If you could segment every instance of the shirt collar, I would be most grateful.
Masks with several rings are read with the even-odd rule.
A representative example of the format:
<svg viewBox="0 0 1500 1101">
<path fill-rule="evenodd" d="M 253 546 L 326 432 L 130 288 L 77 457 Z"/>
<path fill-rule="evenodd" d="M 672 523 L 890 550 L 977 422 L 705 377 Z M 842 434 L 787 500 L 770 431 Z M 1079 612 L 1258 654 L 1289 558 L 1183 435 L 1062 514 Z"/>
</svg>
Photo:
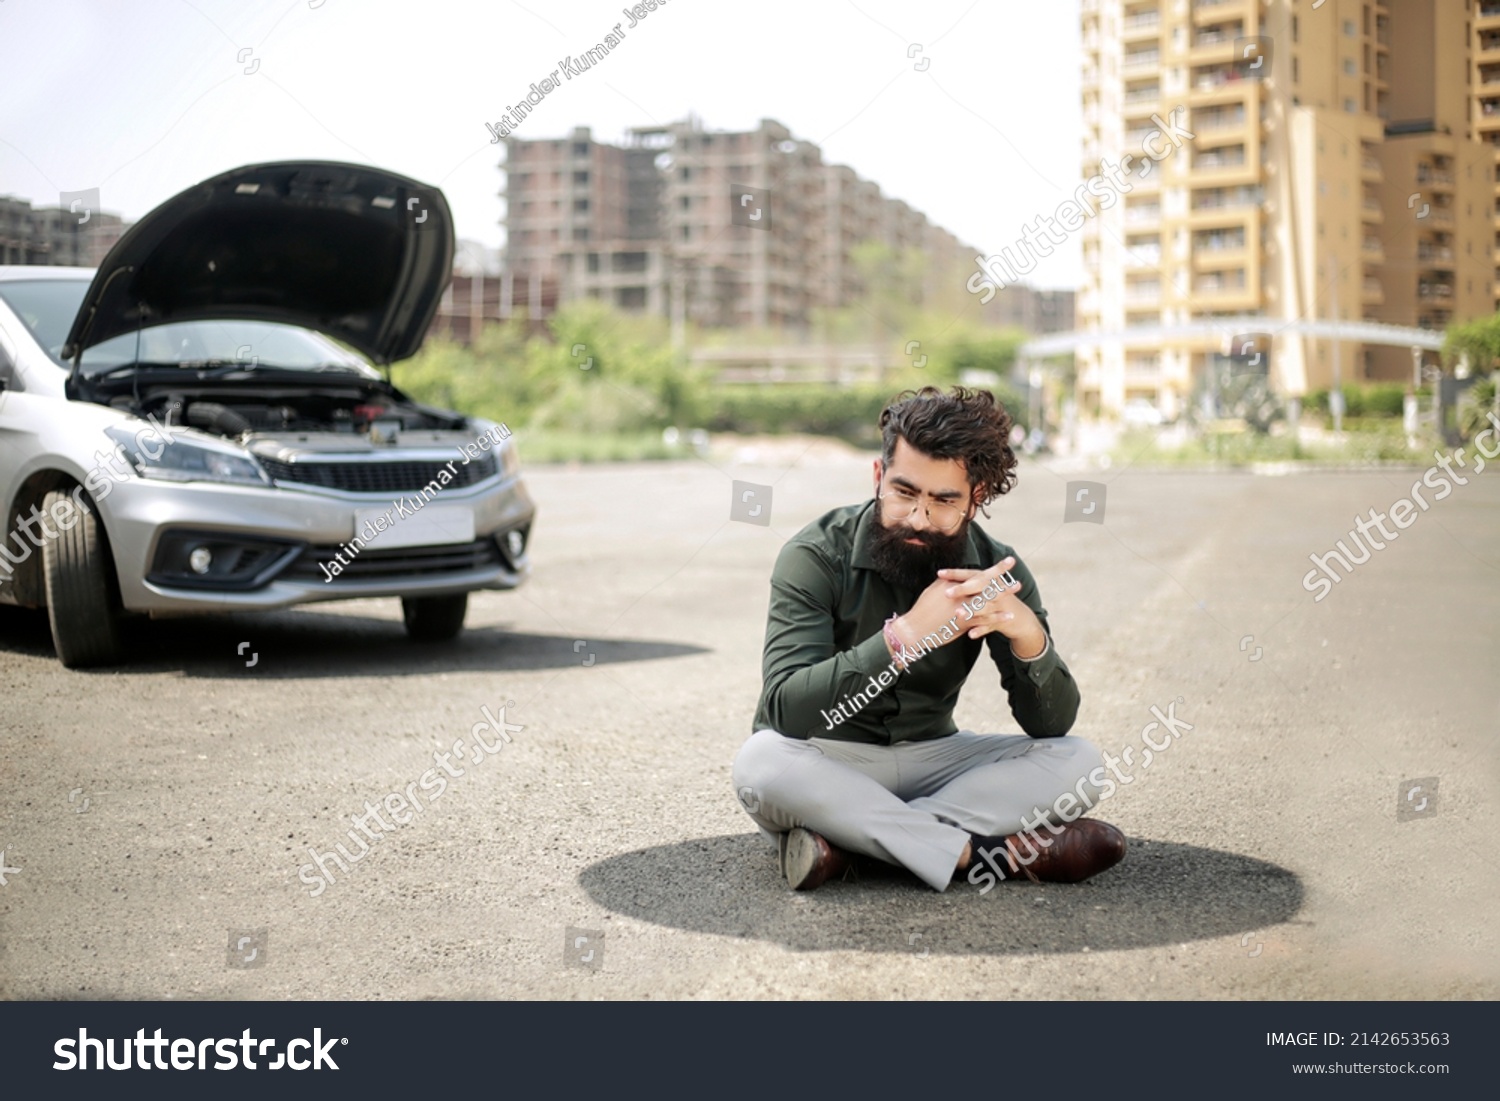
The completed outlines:
<svg viewBox="0 0 1500 1101">
<path fill-rule="evenodd" d="M 871 498 L 859 516 L 854 535 L 851 563 L 854 568 L 874 569 L 873 548 L 879 521 L 876 514 L 877 499 Z M 959 568 L 983 569 L 994 563 L 984 563 L 980 541 L 982 534 L 976 522 L 971 522 L 967 534 L 962 561 Z"/>
</svg>

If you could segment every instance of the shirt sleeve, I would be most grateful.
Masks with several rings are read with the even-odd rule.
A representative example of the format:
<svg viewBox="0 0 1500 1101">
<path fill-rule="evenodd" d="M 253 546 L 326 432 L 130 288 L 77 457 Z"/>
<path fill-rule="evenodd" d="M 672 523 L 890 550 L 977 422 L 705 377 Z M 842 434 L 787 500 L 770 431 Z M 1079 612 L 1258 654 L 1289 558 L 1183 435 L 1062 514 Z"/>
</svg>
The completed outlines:
<svg viewBox="0 0 1500 1101">
<path fill-rule="evenodd" d="M 1022 661 L 1012 654 L 1009 638 L 997 632 L 984 637 L 999 674 L 1013 715 L 1023 731 L 1034 739 L 1066 735 L 1074 724 L 1080 702 L 1080 694 L 1074 678 L 1058 653 L 1036 583 L 1028 568 L 1018 558 L 1011 573 L 1022 586 L 1017 595 L 1033 610 L 1048 636 L 1049 642 L 1044 652 L 1034 661 Z"/>
<path fill-rule="evenodd" d="M 834 624 L 839 602 L 839 578 L 833 566 L 811 546 L 791 542 L 781 550 L 772 577 L 764 653 L 761 710 L 774 729 L 788 737 L 806 739 L 826 732 L 828 723 L 822 713 L 867 687 L 871 678 L 889 672 L 891 657 L 880 631 L 842 651 L 836 651 Z"/>
</svg>

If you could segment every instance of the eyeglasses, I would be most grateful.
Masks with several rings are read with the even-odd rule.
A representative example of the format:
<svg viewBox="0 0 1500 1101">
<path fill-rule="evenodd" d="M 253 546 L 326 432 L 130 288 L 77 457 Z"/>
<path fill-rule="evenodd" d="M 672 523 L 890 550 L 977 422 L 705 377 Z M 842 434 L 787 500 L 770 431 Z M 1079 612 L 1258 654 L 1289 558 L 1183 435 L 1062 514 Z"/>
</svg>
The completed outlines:
<svg viewBox="0 0 1500 1101">
<path fill-rule="evenodd" d="M 967 509 L 948 501 L 934 500 L 925 506 L 925 514 L 928 521 L 934 528 L 945 533 L 956 531 L 966 518 Z M 891 519 L 899 521 L 910 519 L 922 505 L 921 495 L 911 493 L 903 488 L 894 486 L 890 489 L 876 494 L 882 502 L 889 502 L 889 515 Z"/>
</svg>

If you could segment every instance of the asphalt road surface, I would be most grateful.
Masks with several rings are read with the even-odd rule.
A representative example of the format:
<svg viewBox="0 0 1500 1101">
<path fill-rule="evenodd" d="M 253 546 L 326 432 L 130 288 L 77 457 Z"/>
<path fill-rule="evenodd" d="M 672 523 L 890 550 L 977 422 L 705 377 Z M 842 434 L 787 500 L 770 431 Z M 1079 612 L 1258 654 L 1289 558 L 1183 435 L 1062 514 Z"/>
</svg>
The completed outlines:
<svg viewBox="0 0 1500 1101">
<path fill-rule="evenodd" d="M 1082 688 L 1078 733 L 1116 754 L 1135 746 L 1129 781 L 1095 813 L 1125 829 L 1132 847 L 1124 864 L 1081 886 L 1006 883 L 985 894 L 962 882 L 940 895 L 896 869 L 799 895 L 789 892 L 731 789 L 730 759 L 752 729 L 770 568 L 783 541 L 823 511 L 870 495 L 869 461 L 810 452 L 769 461 L 529 469 L 538 508 L 533 579 L 521 592 L 476 596 L 459 642 L 419 647 L 405 641 L 395 600 L 325 605 L 283 614 L 142 623 L 133 632 L 136 661 L 118 671 L 69 673 L 52 658 L 44 616 L 0 609 L 0 996 L 13 999 L 832 998 L 1492 998 L 1500 994 L 1496 837 L 1500 473 L 1481 474 L 1422 512 L 1320 601 L 1302 585 L 1311 554 L 1331 550 L 1361 515 L 1407 497 L 1421 470 L 1285 476 L 1115 471 L 1073 476 L 1026 461 L 1018 490 L 992 505 L 988 529 L 1017 548 L 1037 576 L 1059 647 Z M 993 733 L 1013 730 L 993 669 L 982 660 L 959 706 L 960 725 Z M 734 479 L 772 487 L 767 526 L 730 519 Z M 1167 707 L 1187 729 L 1143 764 L 1143 730 Z M 361 859 L 326 882 L 303 867 L 339 843 Z M 1065 523 L 1070 479 L 1100 482 L 1088 519 Z M 363 851 L 348 838 L 358 816 L 374 834 Z M 449 776 L 433 770 L 459 740 Z"/>
</svg>

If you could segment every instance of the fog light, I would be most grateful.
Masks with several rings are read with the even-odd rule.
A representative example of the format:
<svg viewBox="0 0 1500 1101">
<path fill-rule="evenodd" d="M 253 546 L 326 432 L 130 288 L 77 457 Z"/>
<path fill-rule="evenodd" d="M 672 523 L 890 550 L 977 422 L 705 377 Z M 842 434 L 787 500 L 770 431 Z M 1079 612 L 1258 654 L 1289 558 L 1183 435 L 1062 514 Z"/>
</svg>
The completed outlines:
<svg viewBox="0 0 1500 1101">
<path fill-rule="evenodd" d="M 513 530 L 506 535 L 506 543 L 508 551 L 513 559 L 518 558 L 524 549 L 525 540 L 523 534 L 518 530 Z"/>
<path fill-rule="evenodd" d="M 212 553 L 207 547 L 199 546 L 191 551 L 189 558 L 189 565 L 193 572 L 200 575 L 207 574 L 212 565 L 213 559 Z"/>
</svg>

